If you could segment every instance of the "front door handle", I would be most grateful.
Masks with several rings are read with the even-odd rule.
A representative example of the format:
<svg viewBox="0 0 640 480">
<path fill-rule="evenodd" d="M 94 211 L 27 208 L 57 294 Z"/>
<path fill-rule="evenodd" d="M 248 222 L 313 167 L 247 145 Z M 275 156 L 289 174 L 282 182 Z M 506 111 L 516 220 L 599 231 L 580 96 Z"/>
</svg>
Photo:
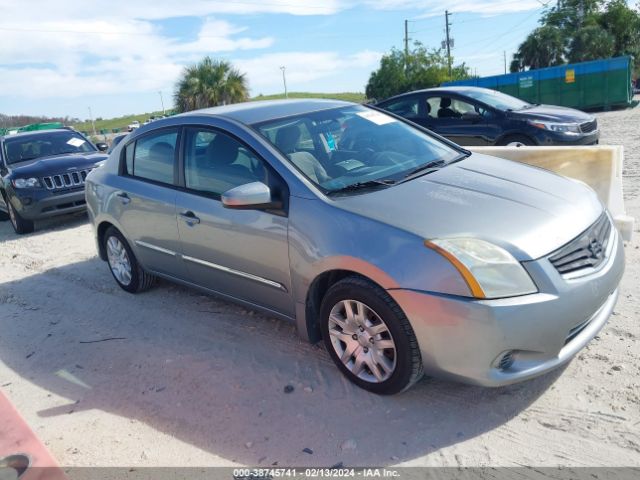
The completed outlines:
<svg viewBox="0 0 640 480">
<path fill-rule="evenodd" d="M 121 202 L 125 205 L 130 203 L 132 201 L 126 192 L 119 192 L 115 195 L 120 198 Z"/>
<path fill-rule="evenodd" d="M 192 225 L 199 224 L 200 222 L 200 218 L 199 218 L 191 211 L 187 211 L 179 214 L 187 224 Z"/>
</svg>

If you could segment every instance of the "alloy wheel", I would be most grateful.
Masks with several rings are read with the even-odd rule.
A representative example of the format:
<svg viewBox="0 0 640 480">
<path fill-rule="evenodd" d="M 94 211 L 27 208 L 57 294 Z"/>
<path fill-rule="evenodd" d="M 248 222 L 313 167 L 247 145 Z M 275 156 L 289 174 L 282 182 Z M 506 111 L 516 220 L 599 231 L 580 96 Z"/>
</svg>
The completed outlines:
<svg viewBox="0 0 640 480">
<path fill-rule="evenodd" d="M 330 313 L 328 323 L 331 345 L 345 367 L 354 375 L 367 382 L 374 383 L 381 383 L 389 379 L 395 370 L 397 361 L 396 345 L 388 327 L 379 315 L 364 303 L 354 300 L 342 300 L 333 307 Z"/>
<path fill-rule="evenodd" d="M 124 246 L 120 240 L 114 236 L 110 236 L 107 242 L 107 255 L 110 268 L 117 281 L 126 286 L 130 284 L 132 279 L 132 269 L 130 259 Z"/>
</svg>

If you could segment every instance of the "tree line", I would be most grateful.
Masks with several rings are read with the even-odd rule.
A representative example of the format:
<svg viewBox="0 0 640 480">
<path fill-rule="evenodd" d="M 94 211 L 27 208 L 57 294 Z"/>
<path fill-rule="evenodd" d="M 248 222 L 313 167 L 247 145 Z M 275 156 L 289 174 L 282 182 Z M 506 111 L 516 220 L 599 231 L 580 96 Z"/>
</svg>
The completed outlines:
<svg viewBox="0 0 640 480">
<path fill-rule="evenodd" d="M 629 7 L 625 0 L 564 0 L 547 9 L 541 18 L 539 27 L 530 33 L 515 53 L 510 68 L 511 72 L 516 72 L 559 65 L 626 55 L 631 55 L 640 62 L 640 11 Z"/>
</svg>

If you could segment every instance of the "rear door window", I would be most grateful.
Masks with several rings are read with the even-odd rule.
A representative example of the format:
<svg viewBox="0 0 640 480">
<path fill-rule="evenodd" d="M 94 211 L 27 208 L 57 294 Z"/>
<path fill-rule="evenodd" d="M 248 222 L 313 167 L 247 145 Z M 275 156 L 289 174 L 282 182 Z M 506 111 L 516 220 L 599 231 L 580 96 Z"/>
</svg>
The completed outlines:
<svg viewBox="0 0 640 480">
<path fill-rule="evenodd" d="M 152 133 L 140 138 L 126 147 L 125 152 L 125 167 L 126 173 L 132 176 L 161 183 L 170 184 L 174 184 L 174 170 L 177 147 L 178 131 L 172 129 Z"/>
<path fill-rule="evenodd" d="M 420 108 L 421 97 L 417 96 L 413 96 L 411 97 L 398 99 L 384 106 L 384 109 L 408 119 L 414 119 L 419 117 L 421 113 Z"/>
<path fill-rule="evenodd" d="M 427 107 L 428 114 L 431 118 L 440 119 L 461 119 L 465 113 L 476 113 L 485 118 L 491 118 L 491 112 L 485 108 L 475 103 L 468 102 L 454 97 L 442 96 L 430 97 L 427 100 L 428 109 Z"/>
</svg>

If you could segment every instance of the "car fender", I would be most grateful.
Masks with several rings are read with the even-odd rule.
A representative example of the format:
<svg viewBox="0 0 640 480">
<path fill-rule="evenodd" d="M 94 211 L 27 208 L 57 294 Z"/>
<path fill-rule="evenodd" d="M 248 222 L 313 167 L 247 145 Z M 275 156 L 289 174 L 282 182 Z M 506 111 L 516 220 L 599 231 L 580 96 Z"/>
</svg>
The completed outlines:
<svg viewBox="0 0 640 480">
<path fill-rule="evenodd" d="M 309 318 L 307 310 L 314 283 L 328 273 L 335 273 L 340 277 L 351 274 L 362 276 L 387 290 L 406 289 L 460 296 L 470 296 L 470 290 L 463 278 L 453 265 L 440 254 L 424 245 L 424 240 L 413 234 L 392 226 L 337 207 L 329 200 L 318 199 L 314 200 L 292 197 L 290 204 L 289 237 L 289 251 L 293 296 L 296 307 L 296 320 L 301 337 L 313 339 L 315 318 Z"/>
</svg>

